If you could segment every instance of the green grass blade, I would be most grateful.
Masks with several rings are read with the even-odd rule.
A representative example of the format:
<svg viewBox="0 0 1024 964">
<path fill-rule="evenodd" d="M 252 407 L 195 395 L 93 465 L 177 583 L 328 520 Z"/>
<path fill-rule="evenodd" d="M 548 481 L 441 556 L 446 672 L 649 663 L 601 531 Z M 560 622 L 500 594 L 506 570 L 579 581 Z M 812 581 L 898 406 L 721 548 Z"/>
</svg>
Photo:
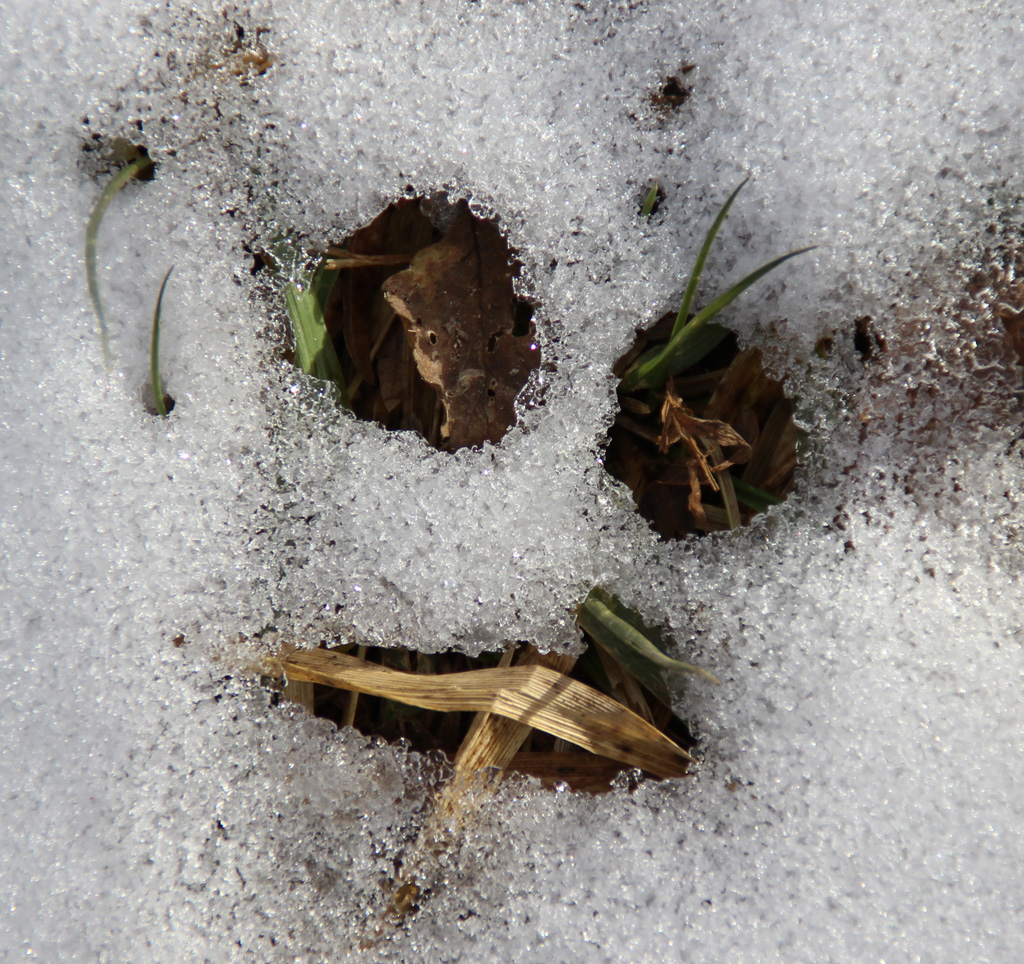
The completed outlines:
<svg viewBox="0 0 1024 964">
<path fill-rule="evenodd" d="M 688 328 L 678 337 L 673 348 L 673 356 L 675 360 L 674 371 L 683 371 L 702 360 L 730 334 L 729 330 L 721 325 L 711 323 L 692 329 Z M 651 371 L 657 371 L 657 366 L 663 362 L 663 358 L 669 346 L 660 347 L 644 352 L 621 381 L 620 390 L 628 392 L 645 385 L 659 389 L 664 386 L 664 380 L 657 386 L 649 379 L 647 373 Z"/>
<path fill-rule="evenodd" d="M 173 265 L 165 274 L 159 292 L 154 313 L 151 337 L 150 360 L 150 367 L 151 383 L 156 411 L 161 417 L 166 417 L 168 413 L 164 400 L 164 394 L 159 371 L 159 339 L 162 301 L 167 284 L 174 267 Z"/>
<path fill-rule="evenodd" d="M 672 332 L 672 337 L 678 334 L 687 323 L 698 284 L 715 238 L 739 193 L 749 181 L 749 176 L 737 186 L 727 200 L 708 232 L 691 272 L 681 305 L 676 317 Z"/>
<path fill-rule="evenodd" d="M 732 482 L 737 499 L 750 509 L 756 512 L 764 512 L 771 506 L 781 504 L 784 500 L 764 490 L 750 484 L 734 476 Z"/>
<path fill-rule="evenodd" d="M 653 212 L 654 207 L 657 201 L 658 195 L 659 184 L 656 178 L 644 201 L 641 211 L 641 216 L 645 218 L 649 218 Z"/>
<path fill-rule="evenodd" d="M 815 249 L 818 245 L 811 245 L 790 252 L 767 263 L 746 276 L 714 300 L 697 314 L 690 324 L 702 324 L 719 313 L 754 283 L 789 259 L 806 252 Z"/>
<path fill-rule="evenodd" d="M 612 653 L 641 684 L 653 693 L 663 692 L 665 687 L 660 671 L 697 675 L 713 683 L 720 683 L 714 675 L 696 666 L 673 659 L 665 654 L 634 624 L 615 612 L 604 600 L 615 601 L 596 588 L 588 596 L 577 612 L 579 625 L 600 645 Z"/>
<path fill-rule="evenodd" d="M 677 371 L 683 371 L 701 361 L 730 334 L 729 329 L 717 324 L 709 323 L 696 330 L 679 348 Z M 622 390 L 629 390 L 640 385 L 639 381 L 628 387 L 627 380 L 632 379 L 634 370 L 658 358 L 664 352 L 664 347 L 651 349 L 641 355 L 631 370 L 622 381 Z"/>
<path fill-rule="evenodd" d="M 97 268 L 97 238 L 104 213 L 115 194 L 131 179 L 154 163 L 148 156 L 140 156 L 124 167 L 115 175 L 101 194 L 90 215 L 86 228 L 85 257 L 88 287 L 92 304 L 99 326 L 105 367 L 109 368 L 111 361 L 109 347 L 108 329 L 99 288 Z"/>
<path fill-rule="evenodd" d="M 335 271 L 329 271 L 322 267 L 313 271 L 310 287 L 320 307 L 322 313 L 327 303 L 328 298 L 332 289 L 339 278 L 339 274 Z"/>
<path fill-rule="evenodd" d="M 708 321 L 719 313 L 755 282 L 791 258 L 814 249 L 816 244 L 787 253 L 752 272 L 715 299 L 703 309 L 671 339 L 658 356 L 635 368 L 624 377 L 622 384 L 623 390 L 630 390 L 643 384 L 660 391 L 670 376 L 684 369 L 684 362 L 693 340 Z"/>
<path fill-rule="evenodd" d="M 285 288 L 285 303 L 294 330 L 297 361 L 302 370 L 317 378 L 333 382 L 338 388 L 342 406 L 348 407 L 347 389 L 341 365 L 325 325 L 321 298 L 325 299 L 330 286 L 323 276 L 328 273 L 318 269 L 304 289 L 292 282 Z M 330 285 L 337 278 L 336 273 L 330 273 Z"/>
</svg>

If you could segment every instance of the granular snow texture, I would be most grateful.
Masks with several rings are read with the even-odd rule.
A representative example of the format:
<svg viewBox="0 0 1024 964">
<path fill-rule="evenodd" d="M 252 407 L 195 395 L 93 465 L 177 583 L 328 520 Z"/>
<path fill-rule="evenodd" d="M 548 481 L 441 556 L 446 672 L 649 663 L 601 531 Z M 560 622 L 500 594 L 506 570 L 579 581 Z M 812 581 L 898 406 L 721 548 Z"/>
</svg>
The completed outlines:
<svg viewBox="0 0 1024 964">
<path fill-rule="evenodd" d="M 259 3 L 251 7 L 103 2 L 91 8 L 6 2 L 2 68 L 0 396 L 0 808 L 0 959 L 13 960 L 201 962 L 310 961 L 1015 961 L 1024 935 L 1020 501 L 1024 495 L 1018 362 L 1006 333 L 1024 312 L 1021 182 L 1024 29 L 1019 4 L 552 2 Z M 280 642 L 331 638 L 475 653 L 521 639 L 561 651 L 580 646 L 573 607 L 598 583 L 673 633 L 679 654 L 714 671 L 722 686 L 693 682 L 675 692 L 677 708 L 699 733 L 701 765 L 690 778 L 589 797 L 510 779 L 472 805 L 421 874 L 420 908 L 395 920 L 386 886 L 414 850 L 439 776 L 435 762 L 274 704 L 252 665 Z M 524 266 L 520 294 L 533 300 L 544 365 L 520 397 L 520 423 L 497 445 L 449 454 L 337 413 L 323 387 L 284 361 L 283 279 L 252 273 L 253 249 L 290 245 L 295 258 L 366 223 L 397 196 L 469 201 L 499 223 Z M 659 542 L 600 463 L 616 400 L 611 367 L 641 327 L 676 306 L 707 227 L 729 192 L 751 174 L 708 262 L 700 303 L 767 259 L 808 243 L 820 245 L 753 287 L 723 318 L 787 385 L 804 438 L 796 492 L 747 530 L 673 544 Z M 99 238 L 100 281 L 112 327 L 113 369 L 105 371 L 83 265 L 84 225 L 111 172 L 101 155 L 117 137 L 145 144 L 158 165 L 152 182 L 131 182 L 110 205 Z M 174 264 L 164 303 L 161 371 L 176 408 L 166 421 L 146 413 L 149 325 L 161 277 Z M 650 222 L 637 211 L 655 177 L 665 198 Z M 671 76 L 683 102 L 658 98 Z"/>
</svg>

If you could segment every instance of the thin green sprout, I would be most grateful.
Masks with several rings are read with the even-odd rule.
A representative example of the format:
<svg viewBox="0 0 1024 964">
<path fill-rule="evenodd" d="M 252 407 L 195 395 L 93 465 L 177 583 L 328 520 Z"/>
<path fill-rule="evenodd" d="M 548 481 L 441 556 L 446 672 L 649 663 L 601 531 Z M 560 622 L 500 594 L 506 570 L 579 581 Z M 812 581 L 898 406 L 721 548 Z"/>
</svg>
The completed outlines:
<svg viewBox="0 0 1024 964">
<path fill-rule="evenodd" d="M 124 167 L 115 175 L 99 197 L 90 215 L 87 225 L 85 245 L 85 256 L 88 286 L 92 305 L 99 325 L 105 367 L 109 369 L 111 362 L 107 324 L 100 293 L 97 269 L 97 237 L 104 213 L 115 194 L 131 179 L 154 163 L 148 156 L 140 156 Z"/>
<path fill-rule="evenodd" d="M 633 365 L 620 382 L 620 390 L 629 391 L 645 386 L 660 391 L 669 377 L 694 364 L 710 351 L 724 335 L 717 332 L 715 341 L 703 335 L 703 330 L 712 319 L 755 282 L 790 258 L 815 248 L 813 245 L 790 252 L 764 265 L 742 279 L 714 300 L 692 318 L 688 319 L 698 283 L 714 240 L 739 192 L 748 181 L 744 180 L 732 193 L 719 213 L 708 232 L 693 268 L 668 342 L 663 348 L 644 353 Z"/>
<path fill-rule="evenodd" d="M 681 305 L 673 326 L 671 337 L 676 336 L 686 324 L 699 281 L 715 238 L 739 193 L 749 181 L 749 176 L 737 186 L 727 200 L 708 232 L 691 272 Z"/>
<path fill-rule="evenodd" d="M 693 340 L 707 323 L 754 283 L 787 260 L 818 247 L 811 245 L 788 253 L 764 265 L 727 290 L 694 316 L 665 346 L 656 356 L 643 363 L 635 365 L 622 380 L 621 390 L 628 391 L 644 385 L 660 391 L 668 377 L 684 369 L 680 362 L 686 358 Z"/>
<path fill-rule="evenodd" d="M 171 266 L 165 274 L 159 292 L 154 312 L 151 337 L 150 356 L 150 372 L 154 403 L 157 412 L 161 417 L 166 417 L 168 413 L 164 399 L 164 395 L 159 370 L 159 340 L 162 300 L 170 276 L 175 266 Z"/>
<path fill-rule="evenodd" d="M 641 212 L 641 216 L 647 218 L 651 216 L 658 197 L 659 184 L 657 178 L 653 184 L 644 201 Z"/>
</svg>

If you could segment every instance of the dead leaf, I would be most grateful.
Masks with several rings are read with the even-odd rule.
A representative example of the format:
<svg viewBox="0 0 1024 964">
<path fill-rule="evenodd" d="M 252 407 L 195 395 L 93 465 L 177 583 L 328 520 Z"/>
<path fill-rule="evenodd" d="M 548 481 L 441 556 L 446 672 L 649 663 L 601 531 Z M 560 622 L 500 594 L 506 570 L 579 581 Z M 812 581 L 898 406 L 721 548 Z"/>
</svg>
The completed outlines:
<svg viewBox="0 0 1024 964">
<path fill-rule="evenodd" d="M 751 348 L 740 352 L 734 359 L 720 381 L 705 411 L 705 417 L 724 421 L 736 426 L 740 411 L 749 410 L 755 412 L 759 423 L 763 423 L 774 404 L 784 395 L 782 382 L 769 378 L 764 371 L 759 349 Z"/>
<path fill-rule="evenodd" d="M 464 203 L 448 233 L 442 240 L 417 252 L 409 268 L 391 276 L 382 287 L 387 301 L 402 319 L 418 370 L 425 381 L 438 392 L 444 407 L 444 421 L 439 431 L 447 449 L 499 441 L 515 419 L 514 400 L 532 369 L 539 365 L 539 351 L 530 334 L 515 335 L 515 300 L 512 285 L 513 272 L 506 243 L 494 225 L 474 217 Z"/>
<path fill-rule="evenodd" d="M 675 444 L 682 443 L 689 454 L 672 465 L 675 477 L 685 471 L 686 477 L 678 481 L 689 486 L 687 506 L 697 528 L 707 528 L 707 516 L 701 493 L 701 487 L 706 485 L 716 492 L 722 490 L 727 506 L 732 505 L 732 517 L 738 520 L 739 512 L 727 472 L 731 466 L 747 462 L 751 455 L 751 445 L 732 427 L 721 420 L 696 418 L 675 393 L 670 379 L 661 410 L 662 430 L 658 440 L 659 451 L 666 455 Z M 723 447 L 736 449 L 728 460 L 722 451 Z M 709 455 L 714 459 L 715 464 L 710 464 Z M 670 480 L 661 477 L 663 483 Z"/>
<path fill-rule="evenodd" d="M 330 322 L 335 319 L 339 321 L 346 349 L 361 380 L 372 386 L 378 384 L 373 364 L 373 346 L 382 340 L 393 319 L 391 310 L 384 302 L 380 289 L 386 279 L 410 260 L 415 252 L 431 242 L 434 236 L 434 228 L 416 200 L 402 199 L 390 205 L 369 224 L 353 233 L 343 249 L 330 248 L 331 266 L 347 268 L 334 286 L 325 314 L 332 336 L 337 334 Z"/>
<path fill-rule="evenodd" d="M 789 400 L 783 397 L 775 404 L 758 439 L 754 444 L 751 458 L 744 471 L 742 477 L 745 482 L 778 495 L 787 492 L 791 486 L 796 467 L 796 430 L 792 415 L 792 405 Z"/>
<path fill-rule="evenodd" d="M 722 472 L 733 466 L 747 462 L 751 454 L 751 447 L 741 435 L 725 422 L 713 419 L 700 419 L 693 416 L 682 400 L 675 395 L 670 384 L 666 392 L 661 411 L 663 426 L 658 442 L 659 450 L 664 454 L 675 444 L 682 442 L 700 465 L 705 484 L 710 484 L 716 491 L 718 486 L 710 472 Z M 713 466 L 709 465 L 706 455 L 697 444 L 697 439 L 704 439 L 725 448 L 736 448 L 735 452 L 728 460 Z"/>
</svg>

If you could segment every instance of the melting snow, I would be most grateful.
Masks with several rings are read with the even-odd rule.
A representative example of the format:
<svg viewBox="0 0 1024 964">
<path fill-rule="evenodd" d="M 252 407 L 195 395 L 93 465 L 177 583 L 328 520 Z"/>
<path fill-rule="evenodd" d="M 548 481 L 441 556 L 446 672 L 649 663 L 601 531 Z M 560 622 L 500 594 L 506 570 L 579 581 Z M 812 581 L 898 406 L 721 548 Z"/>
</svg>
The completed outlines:
<svg viewBox="0 0 1024 964">
<path fill-rule="evenodd" d="M 1006 293 L 1021 264 L 1022 32 L 1019 4 L 613 3 L 260 3 L 251 9 L 103 1 L 85 19 L 74 5 L 6 4 L 0 112 L 4 208 L 0 402 L 0 661 L 1 955 L 8 960 L 317 961 L 326 959 L 608 961 L 1008 961 L 1019 955 L 1024 898 L 1021 731 L 1020 374 L 999 318 L 1023 306 Z M 571 609 L 596 582 L 671 628 L 684 653 L 723 679 L 717 690 L 696 682 L 676 695 L 701 735 L 703 764 L 693 778 L 593 799 L 512 782 L 476 810 L 434 868 L 421 910 L 398 923 L 382 921 L 387 879 L 422 823 L 434 771 L 418 757 L 276 706 L 243 667 L 271 639 L 355 632 L 369 641 L 477 651 L 520 638 L 563 650 L 578 643 Z M 341 418 L 280 356 L 282 311 L 250 273 L 251 248 L 289 232 L 298 248 L 342 236 L 408 190 L 463 196 L 500 222 L 521 258 L 547 365 L 522 398 L 522 422 L 497 446 L 445 456 L 415 438 Z M 704 293 L 800 244 L 821 246 L 752 289 L 726 319 L 798 396 L 806 443 L 797 493 L 748 531 L 669 546 L 657 542 L 599 461 L 615 398 L 610 367 L 642 325 L 674 306 L 709 221 L 730 189 L 751 174 L 708 265 Z M 94 147 L 121 135 L 146 144 L 159 166 L 151 184 L 130 184 L 110 206 L 100 237 L 101 280 L 113 326 L 114 371 L 105 374 L 82 269 L 83 227 L 104 183 Z M 178 404 L 165 422 L 144 413 L 149 318 L 162 275 L 172 263 L 162 331 L 164 380 Z M 636 211 L 652 178 L 666 190 L 658 215 L 641 224 Z M 650 101 L 673 74 L 691 90 L 674 110 Z M 854 347 L 855 321 L 870 316 L 876 342 L 867 360 Z"/>
</svg>

